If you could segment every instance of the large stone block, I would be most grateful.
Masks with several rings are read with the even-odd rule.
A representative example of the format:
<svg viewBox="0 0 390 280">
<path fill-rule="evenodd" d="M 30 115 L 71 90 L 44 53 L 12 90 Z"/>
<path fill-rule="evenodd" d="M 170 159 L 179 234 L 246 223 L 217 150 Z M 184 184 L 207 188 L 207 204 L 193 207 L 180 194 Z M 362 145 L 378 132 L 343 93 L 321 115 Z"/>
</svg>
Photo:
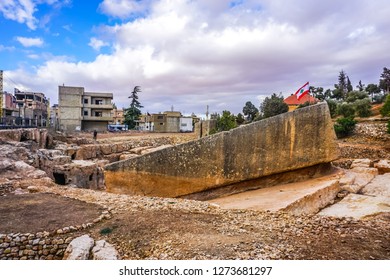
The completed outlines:
<svg viewBox="0 0 390 280">
<path fill-rule="evenodd" d="M 226 185 L 302 168 L 332 161 L 338 158 L 339 152 L 335 139 L 335 135 L 327 104 L 322 103 L 240 127 L 230 131 L 217 134 L 204 138 L 168 148 L 134 158 L 110 164 L 105 167 L 105 180 L 108 191 L 118 193 L 136 194 L 152 196 L 177 197 Z"/>
</svg>

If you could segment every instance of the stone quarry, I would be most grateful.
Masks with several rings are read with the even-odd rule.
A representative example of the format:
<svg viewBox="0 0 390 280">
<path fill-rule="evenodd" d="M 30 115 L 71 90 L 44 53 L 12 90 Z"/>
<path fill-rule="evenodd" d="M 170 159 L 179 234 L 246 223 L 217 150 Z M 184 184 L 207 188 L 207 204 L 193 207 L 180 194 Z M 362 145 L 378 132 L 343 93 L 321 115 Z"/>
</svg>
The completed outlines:
<svg viewBox="0 0 390 280">
<path fill-rule="evenodd" d="M 0 259 L 204 259 L 234 258 L 249 259 L 354 258 L 390 258 L 390 241 L 384 232 L 388 232 L 386 215 L 390 212 L 390 156 L 387 146 L 382 146 L 389 138 L 382 130 L 383 125 L 373 122 L 358 124 L 355 134 L 366 141 L 376 140 L 380 144 L 362 146 L 356 139 L 336 141 L 327 106 L 319 104 L 213 136 L 189 141 L 188 137 L 178 141 L 180 137 L 141 135 L 137 137 L 94 141 L 88 137 L 49 133 L 44 129 L 27 129 L 0 131 L 0 197 L 22 196 L 30 193 L 39 194 L 49 193 L 101 206 L 98 215 L 83 223 L 71 223 L 54 230 L 31 232 L 0 232 Z M 345 237 L 351 237 L 351 249 L 344 254 L 316 240 L 322 238 L 329 241 L 330 236 L 345 247 Z M 367 254 L 367 248 L 360 248 L 362 240 L 358 236 L 365 237 L 373 251 Z M 202 235 L 214 236 L 216 244 L 210 244 Z M 210 249 L 217 246 L 219 254 Z M 157 227 L 152 232 L 144 228 Z M 0 219 L 7 219 L 4 212 Z M 103 236 L 104 229 L 109 233 Z M 236 244 L 232 248 L 227 244 Z M 317 254 L 318 249 L 323 255 Z"/>
</svg>

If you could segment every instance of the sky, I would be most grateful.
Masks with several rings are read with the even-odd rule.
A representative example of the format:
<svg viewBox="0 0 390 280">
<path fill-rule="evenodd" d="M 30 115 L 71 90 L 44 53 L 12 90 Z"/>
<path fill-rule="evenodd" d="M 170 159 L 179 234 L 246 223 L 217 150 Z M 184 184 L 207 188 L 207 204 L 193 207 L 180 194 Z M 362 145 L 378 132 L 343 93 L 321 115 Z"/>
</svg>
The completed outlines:
<svg viewBox="0 0 390 280">
<path fill-rule="evenodd" d="M 156 113 L 173 109 L 187 115 L 193 113 L 200 115 L 205 114 L 207 105 L 211 114 L 228 110 L 235 114 L 240 113 L 247 100 L 259 107 L 264 98 L 274 93 L 287 97 L 308 81 L 315 87 L 333 88 L 342 69 L 346 73 L 355 87 L 361 79 L 363 84 L 378 83 L 384 67 L 390 67 L 390 2 L 386 0 L 329 0 L 325 1 L 301 0 L 83 0 L 0 0 L 0 69 L 4 71 L 4 90 L 12 93 L 14 88 L 27 91 L 42 92 L 49 98 L 51 104 L 58 103 L 58 85 L 85 87 L 85 91 L 114 93 L 114 102 L 118 108 L 128 107 L 130 102 L 129 96 L 135 86 L 140 86 L 142 91 L 139 96 L 143 112 Z"/>
</svg>

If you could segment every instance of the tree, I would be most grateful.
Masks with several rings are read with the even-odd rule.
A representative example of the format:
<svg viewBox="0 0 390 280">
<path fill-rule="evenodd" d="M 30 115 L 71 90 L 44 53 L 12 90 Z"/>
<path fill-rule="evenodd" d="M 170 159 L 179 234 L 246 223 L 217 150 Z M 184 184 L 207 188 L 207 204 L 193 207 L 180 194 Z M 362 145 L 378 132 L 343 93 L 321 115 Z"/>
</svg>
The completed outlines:
<svg viewBox="0 0 390 280">
<path fill-rule="evenodd" d="M 338 100 L 342 99 L 343 100 L 344 100 L 348 91 L 348 87 L 351 87 L 349 79 L 344 71 L 342 70 L 339 74 L 338 80 L 338 84 L 335 84 L 335 89 L 333 92 L 333 98 L 335 98 Z"/>
<path fill-rule="evenodd" d="M 246 117 L 249 122 L 252 122 L 255 118 L 259 112 L 259 110 L 249 101 L 248 101 L 243 108 L 243 113 Z"/>
<path fill-rule="evenodd" d="M 344 117 L 346 118 L 341 118 L 337 119 L 336 124 L 335 122 L 334 127 L 337 137 L 340 138 L 345 137 L 351 134 L 353 131 L 357 122 L 355 121 L 353 117 Z"/>
<path fill-rule="evenodd" d="M 383 68 L 383 72 L 380 77 L 381 77 L 379 84 L 379 87 L 385 92 L 389 93 L 390 91 L 390 69 L 389 69 L 385 67 Z"/>
<path fill-rule="evenodd" d="M 351 92 L 353 89 L 352 83 L 351 82 L 348 76 L 347 77 L 347 92 Z"/>
<path fill-rule="evenodd" d="M 385 117 L 388 116 L 390 116 L 390 95 L 387 95 L 385 103 L 381 109 L 380 110 L 381 115 Z"/>
<path fill-rule="evenodd" d="M 358 91 L 351 91 L 349 92 L 348 92 L 346 100 L 348 103 L 352 103 L 356 101 L 357 100 L 368 98 L 368 94 L 366 92 Z"/>
<path fill-rule="evenodd" d="M 140 115 L 141 115 L 141 110 L 139 109 L 143 107 L 138 100 L 138 93 L 141 92 L 140 87 L 136 86 L 131 93 L 132 94 L 128 97 L 131 99 L 130 106 L 129 108 L 125 109 L 125 118 L 124 123 L 127 124 L 129 129 L 134 129 L 136 126 L 136 120 L 138 120 Z"/>
<path fill-rule="evenodd" d="M 326 101 L 328 105 L 331 117 L 333 118 L 337 116 L 337 102 L 331 99 L 327 99 Z"/>
<path fill-rule="evenodd" d="M 381 89 L 379 88 L 377 84 L 368 84 L 366 88 L 366 91 L 369 92 L 367 93 L 371 95 L 371 97 L 376 93 L 380 93 Z"/>
<path fill-rule="evenodd" d="M 359 99 L 357 100 L 352 104 L 354 105 L 356 114 L 360 117 L 367 117 L 371 116 L 371 109 L 372 107 L 369 99 L 367 98 L 363 99 Z"/>
<path fill-rule="evenodd" d="M 229 111 L 226 110 L 222 112 L 222 116 L 218 114 L 216 117 L 216 127 L 214 130 L 210 131 L 210 134 L 213 134 L 218 132 L 227 131 L 236 127 L 237 127 L 236 121 L 236 117 Z"/>
<path fill-rule="evenodd" d="M 239 113 L 238 114 L 236 117 L 236 121 L 237 125 L 240 125 L 244 123 L 245 121 L 243 114 Z"/>
<path fill-rule="evenodd" d="M 329 89 L 324 92 L 324 89 L 321 87 L 316 87 L 310 86 L 310 91 L 314 97 L 321 101 L 323 101 L 328 98 L 330 97 L 330 91 Z"/>
<path fill-rule="evenodd" d="M 365 89 L 365 85 L 361 83 L 363 82 L 360 80 L 359 81 L 359 82 L 357 86 L 356 86 L 359 91 L 364 91 Z"/>
<path fill-rule="evenodd" d="M 272 93 L 271 97 L 266 97 L 260 108 L 262 118 L 266 118 L 270 117 L 287 112 L 288 112 L 288 106 L 284 101 L 284 100 L 283 96 L 279 95 L 279 97 L 276 93 Z"/>
<path fill-rule="evenodd" d="M 337 111 L 338 115 L 342 115 L 346 118 L 351 117 L 353 118 L 355 114 L 355 109 L 352 103 L 348 103 L 344 102 L 346 103 L 339 104 Z"/>
</svg>

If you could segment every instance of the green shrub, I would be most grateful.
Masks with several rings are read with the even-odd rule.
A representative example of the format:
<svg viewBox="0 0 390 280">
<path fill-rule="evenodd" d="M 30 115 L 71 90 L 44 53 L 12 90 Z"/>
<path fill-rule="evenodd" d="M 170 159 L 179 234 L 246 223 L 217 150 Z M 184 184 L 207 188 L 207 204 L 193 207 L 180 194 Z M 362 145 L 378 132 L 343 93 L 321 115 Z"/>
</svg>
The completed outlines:
<svg viewBox="0 0 390 280">
<path fill-rule="evenodd" d="M 113 229 L 108 227 L 101 229 L 100 232 L 101 235 L 106 235 L 112 233 Z"/>
<path fill-rule="evenodd" d="M 384 105 L 381 109 L 380 111 L 381 115 L 385 117 L 386 116 L 390 116 L 390 95 L 387 95 L 386 100 Z"/>
<path fill-rule="evenodd" d="M 331 116 L 333 118 L 337 116 L 337 102 L 333 100 L 329 99 L 326 100 L 326 101 L 328 105 Z"/>
<path fill-rule="evenodd" d="M 345 118 L 354 117 L 355 113 L 354 105 L 350 103 L 343 103 L 338 105 L 337 112 L 338 115 L 342 115 Z"/>
<path fill-rule="evenodd" d="M 356 100 L 353 104 L 356 112 L 359 117 L 367 117 L 371 116 L 371 109 L 372 107 L 369 99 L 367 97 L 366 99 L 362 99 Z"/>
<path fill-rule="evenodd" d="M 338 138 L 342 138 L 347 136 L 350 135 L 353 131 L 357 122 L 355 121 L 353 117 L 349 117 L 345 118 L 341 118 L 337 119 L 336 123 L 334 126 L 335 131 Z"/>
</svg>

